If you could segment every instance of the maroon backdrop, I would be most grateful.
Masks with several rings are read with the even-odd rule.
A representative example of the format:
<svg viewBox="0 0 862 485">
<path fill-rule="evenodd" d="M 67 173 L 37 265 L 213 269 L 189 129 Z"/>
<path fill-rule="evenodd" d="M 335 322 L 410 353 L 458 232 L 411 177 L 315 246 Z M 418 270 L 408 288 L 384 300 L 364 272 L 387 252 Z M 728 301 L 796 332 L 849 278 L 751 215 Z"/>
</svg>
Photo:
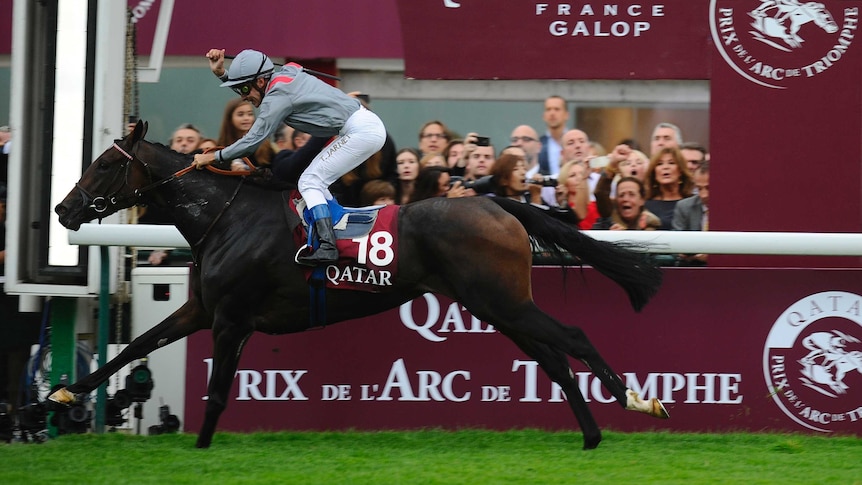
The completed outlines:
<svg viewBox="0 0 862 485">
<path fill-rule="evenodd" d="M 707 1 L 667 0 L 658 3 L 628 0 L 609 2 L 541 2 L 522 0 L 499 1 L 495 0 L 399 0 L 398 5 L 402 26 L 406 76 L 426 79 L 707 79 L 709 67 L 709 27 L 707 23 Z"/>
<path fill-rule="evenodd" d="M 810 431 L 795 418 L 827 431 L 862 432 L 862 361 L 843 378 L 848 392 L 831 399 L 804 384 L 798 360 L 809 351 L 801 341 L 814 332 L 840 331 L 857 339 L 843 350 L 862 351 L 862 324 L 859 317 L 862 288 L 861 270 L 767 269 L 669 269 L 663 289 L 640 315 L 631 311 L 623 291 L 591 269 L 570 271 L 564 284 L 560 268 L 534 268 L 535 293 L 538 304 L 564 323 L 580 325 L 616 372 L 647 387 L 646 394 L 662 398 L 672 417 L 666 422 L 621 409 L 616 403 L 607 403 L 607 393 L 579 361 L 572 363 L 601 426 L 621 430 L 771 430 Z M 228 407 L 219 425 L 222 430 L 247 431 L 263 429 L 398 429 L 437 426 L 447 428 L 470 426 L 497 429 L 528 427 L 577 430 L 576 421 L 547 378 L 509 341 L 448 300 L 428 295 L 407 306 L 380 315 L 301 334 L 277 337 L 255 334 L 245 348 Z M 211 346 L 210 333 L 202 332 L 189 337 L 184 428 L 196 432 L 202 421 Z M 790 349 L 767 348 L 767 335 L 784 332 L 787 322 L 801 331 Z M 787 384 L 780 384 L 771 362 L 767 381 L 763 358 L 786 355 Z M 777 400 L 793 394 L 803 406 L 786 415 Z M 811 296 L 824 292 L 847 292 L 818 297 Z M 780 386 L 781 395 L 770 396 Z"/>
<path fill-rule="evenodd" d="M 310 58 L 402 58 L 403 54 L 395 0 L 310 0 L 245 0 L 241 2 L 221 0 L 210 0 L 205 5 L 197 2 L 175 1 L 166 55 L 182 55 L 201 56 L 213 47 L 221 47 L 234 54 L 245 48 L 262 50 L 275 57 Z M 161 2 L 156 2 L 156 6 L 142 21 L 139 30 L 141 34 L 139 52 L 149 52 L 156 19 L 156 9 Z M 129 6 L 137 5 L 137 1 L 129 0 Z"/>
<path fill-rule="evenodd" d="M 715 26 L 721 31 L 720 54 L 712 56 L 710 133 L 712 145 L 710 228 L 715 230 L 762 231 L 862 232 L 862 141 L 862 57 L 856 29 L 861 1 L 824 1 L 840 30 L 829 34 L 812 22 L 802 26 L 798 33 L 804 40 L 800 47 L 792 48 L 778 41 L 769 44 L 758 40 L 749 13 L 760 1 L 714 2 Z M 783 265 L 860 266 L 860 258 L 793 258 L 780 260 Z M 769 265 L 777 261 L 760 256 L 726 256 L 713 259 L 716 264 Z M 766 66 L 781 70 L 780 80 L 762 75 Z M 837 56 L 821 73 L 815 63 Z M 834 46 L 844 44 L 839 52 Z"/>
</svg>

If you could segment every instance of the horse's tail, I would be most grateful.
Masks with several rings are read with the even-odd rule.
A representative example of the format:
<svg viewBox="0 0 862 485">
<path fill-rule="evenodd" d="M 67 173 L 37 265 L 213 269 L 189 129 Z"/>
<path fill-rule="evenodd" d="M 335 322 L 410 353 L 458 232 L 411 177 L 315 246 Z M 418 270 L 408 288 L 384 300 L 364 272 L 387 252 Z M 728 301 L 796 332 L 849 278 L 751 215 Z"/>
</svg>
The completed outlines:
<svg viewBox="0 0 862 485">
<path fill-rule="evenodd" d="M 647 257 L 645 253 L 633 250 L 644 249 L 643 245 L 632 243 L 600 241 L 592 238 L 583 233 L 575 226 L 552 217 L 539 208 L 502 197 L 490 198 L 507 212 L 516 217 L 533 239 L 542 246 L 554 252 L 559 252 L 561 248 L 619 284 L 626 292 L 634 309 L 639 312 L 658 290 L 662 281 L 662 272 Z"/>
</svg>

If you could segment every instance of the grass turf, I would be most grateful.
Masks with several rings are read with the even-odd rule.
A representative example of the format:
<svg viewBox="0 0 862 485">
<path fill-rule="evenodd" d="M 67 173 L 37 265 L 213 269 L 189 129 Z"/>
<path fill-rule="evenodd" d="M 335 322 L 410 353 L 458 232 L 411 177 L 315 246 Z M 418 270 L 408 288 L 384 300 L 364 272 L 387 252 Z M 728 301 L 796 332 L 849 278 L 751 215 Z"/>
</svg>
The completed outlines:
<svg viewBox="0 0 862 485">
<path fill-rule="evenodd" d="M 30 484 L 46 481 L 97 484 L 269 483 L 334 484 L 463 484 L 620 483 L 702 484 L 717 483 L 771 484 L 820 483 L 862 484 L 862 440 L 854 437 L 815 436 L 796 434 L 756 434 L 744 433 L 710 434 L 604 432 L 604 440 L 597 450 L 583 451 L 580 433 L 525 430 L 502 432 L 472 430 L 458 431 L 429 430 L 405 432 L 290 432 L 245 434 L 217 433 L 211 449 L 194 449 L 195 434 L 140 436 L 117 434 L 66 435 L 40 445 L 30 444 L 0 445 L 0 484 Z"/>
</svg>

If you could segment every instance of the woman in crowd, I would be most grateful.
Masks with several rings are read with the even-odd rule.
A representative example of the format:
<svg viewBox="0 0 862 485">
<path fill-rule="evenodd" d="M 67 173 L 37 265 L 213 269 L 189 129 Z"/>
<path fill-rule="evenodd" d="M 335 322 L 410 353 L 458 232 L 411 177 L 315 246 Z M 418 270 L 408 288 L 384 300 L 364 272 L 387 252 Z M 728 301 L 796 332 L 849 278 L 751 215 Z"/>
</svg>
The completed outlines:
<svg viewBox="0 0 862 485">
<path fill-rule="evenodd" d="M 226 147 L 234 143 L 246 134 L 256 120 L 252 103 L 241 98 L 233 98 L 226 104 L 217 142 L 218 146 Z M 269 166 L 275 154 L 273 147 L 268 141 L 260 144 L 253 156 L 249 157 L 252 163 L 257 167 Z M 237 170 L 244 169 L 244 164 L 234 159 L 231 163 L 231 169 Z"/>
<path fill-rule="evenodd" d="M 421 169 L 416 179 L 413 192 L 409 200 L 411 202 L 437 197 L 457 197 L 464 196 L 465 188 L 458 186 L 452 188 L 450 171 L 448 167 L 430 166 Z"/>
<path fill-rule="evenodd" d="M 575 213 L 579 221 L 578 224 L 581 229 L 591 229 L 593 225 L 599 216 L 595 201 L 590 201 L 589 187 L 587 181 L 587 168 L 584 162 L 577 160 L 567 162 L 560 168 L 557 191 L 557 203 L 562 208 L 567 208 Z"/>
<path fill-rule="evenodd" d="M 447 167 L 447 162 L 442 153 L 434 152 L 423 155 L 419 162 L 421 168 L 433 166 Z"/>
<path fill-rule="evenodd" d="M 687 163 L 685 159 L 676 147 L 665 147 L 653 156 L 646 174 L 645 184 L 647 191 L 646 209 L 658 216 L 661 221 L 661 230 L 672 230 L 672 222 L 675 206 L 682 199 L 692 195 L 693 183 L 692 178 L 687 169 Z"/>
<path fill-rule="evenodd" d="M 493 182 L 495 195 L 529 203 L 542 204 L 541 195 L 541 185 L 536 183 L 530 183 L 525 179 L 526 171 L 526 162 L 523 156 L 507 153 L 499 157 L 494 163 L 490 172 Z"/>
<path fill-rule="evenodd" d="M 649 158 L 642 152 L 638 150 L 631 150 L 626 160 L 621 161 L 619 164 L 619 174 L 622 176 L 629 176 L 637 178 L 642 181 L 645 181 L 646 172 L 649 162 Z"/>
<path fill-rule="evenodd" d="M 419 162 L 420 156 L 419 152 L 413 148 L 403 148 L 397 152 L 396 159 L 397 178 L 396 191 L 396 203 L 400 205 L 408 203 L 414 189 L 414 185 L 420 168 Z"/>
<path fill-rule="evenodd" d="M 613 210 L 610 217 L 601 217 L 592 228 L 597 229 L 624 230 L 654 230 L 660 228 L 661 222 L 658 217 L 645 208 L 646 190 L 644 184 L 637 177 L 625 176 L 618 181 L 617 188 L 617 196 L 613 203 Z"/>
</svg>

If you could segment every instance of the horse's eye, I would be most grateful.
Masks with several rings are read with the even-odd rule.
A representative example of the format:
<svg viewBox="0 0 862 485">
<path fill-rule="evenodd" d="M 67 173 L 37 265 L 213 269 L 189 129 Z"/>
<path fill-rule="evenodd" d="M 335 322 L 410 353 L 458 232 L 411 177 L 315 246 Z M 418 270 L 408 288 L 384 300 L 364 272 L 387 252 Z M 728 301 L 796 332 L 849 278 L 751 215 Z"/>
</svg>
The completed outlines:
<svg viewBox="0 0 862 485">
<path fill-rule="evenodd" d="M 107 161 L 101 160 L 98 163 L 98 168 L 103 169 L 107 169 L 111 166 L 110 165 Z"/>
</svg>

